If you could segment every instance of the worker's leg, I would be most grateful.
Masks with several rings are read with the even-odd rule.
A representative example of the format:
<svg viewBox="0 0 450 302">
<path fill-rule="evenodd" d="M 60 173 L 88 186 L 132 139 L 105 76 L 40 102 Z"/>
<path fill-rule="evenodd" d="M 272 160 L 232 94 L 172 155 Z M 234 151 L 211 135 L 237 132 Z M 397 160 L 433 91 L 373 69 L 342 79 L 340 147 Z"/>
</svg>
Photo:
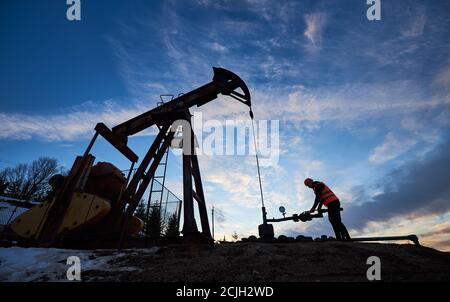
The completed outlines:
<svg viewBox="0 0 450 302">
<path fill-rule="evenodd" d="M 347 229 L 343 223 L 341 221 L 340 226 L 341 235 L 344 241 L 345 240 L 351 240 L 351 238 L 349 234 Z"/>
<path fill-rule="evenodd" d="M 340 209 L 340 203 L 339 201 L 337 202 L 332 202 L 335 203 L 334 207 L 336 207 L 336 215 L 337 215 L 336 219 L 339 229 L 340 237 L 344 240 L 349 240 L 351 239 L 347 229 L 343 223 L 341 218 Z"/>
<path fill-rule="evenodd" d="M 343 239 L 344 240 L 351 240 L 351 238 L 349 234 L 347 229 L 343 223 L 341 219 L 341 216 L 340 218 L 339 216 L 340 226 L 340 232 Z M 340 212 L 339 215 L 340 216 Z"/>
<path fill-rule="evenodd" d="M 328 205 L 328 214 L 329 220 L 335 233 L 336 240 L 342 240 L 342 239 L 340 228 L 340 223 L 341 225 L 340 219 L 340 215 L 339 210 L 340 206 L 339 203 L 336 207 L 337 202 L 334 202 Z"/>
</svg>

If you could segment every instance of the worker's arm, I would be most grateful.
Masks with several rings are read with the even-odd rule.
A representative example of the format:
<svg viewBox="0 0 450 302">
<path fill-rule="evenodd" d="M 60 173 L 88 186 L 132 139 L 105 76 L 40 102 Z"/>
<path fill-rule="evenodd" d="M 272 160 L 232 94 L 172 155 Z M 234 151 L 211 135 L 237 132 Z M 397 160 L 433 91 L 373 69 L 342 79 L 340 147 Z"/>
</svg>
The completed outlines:
<svg viewBox="0 0 450 302">
<path fill-rule="evenodd" d="M 313 206 L 310 210 L 310 211 L 312 214 L 315 210 L 318 205 L 318 210 L 320 210 L 322 208 L 323 204 L 321 203 L 317 193 L 322 191 L 324 188 L 324 187 L 323 183 L 317 182 L 314 187 L 314 188 L 316 195 L 315 200 Z"/>
<path fill-rule="evenodd" d="M 322 208 L 323 205 L 322 202 L 319 202 L 319 205 L 317 211 L 320 212 Z"/>
<path fill-rule="evenodd" d="M 319 205 L 320 201 L 317 195 L 316 195 L 314 203 L 311 209 L 310 208 L 310 213 L 313 213 L 318 205 Z M 321 208 L 321 205 L 320 206 Z"/>
</svg>

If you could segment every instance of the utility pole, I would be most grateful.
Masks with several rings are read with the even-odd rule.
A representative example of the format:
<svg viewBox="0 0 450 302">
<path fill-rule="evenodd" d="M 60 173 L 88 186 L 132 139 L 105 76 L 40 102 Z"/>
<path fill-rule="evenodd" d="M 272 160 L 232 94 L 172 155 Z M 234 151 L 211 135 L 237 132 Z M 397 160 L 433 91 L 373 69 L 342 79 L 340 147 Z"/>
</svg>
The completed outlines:
<svg viewBox="0 0 450 302">
<path fill-rule="evenodd" d="M 214 235 L 214 205 L 212 208 L 212 236 L 213 240 L 215 240 Z"/>
</svg>

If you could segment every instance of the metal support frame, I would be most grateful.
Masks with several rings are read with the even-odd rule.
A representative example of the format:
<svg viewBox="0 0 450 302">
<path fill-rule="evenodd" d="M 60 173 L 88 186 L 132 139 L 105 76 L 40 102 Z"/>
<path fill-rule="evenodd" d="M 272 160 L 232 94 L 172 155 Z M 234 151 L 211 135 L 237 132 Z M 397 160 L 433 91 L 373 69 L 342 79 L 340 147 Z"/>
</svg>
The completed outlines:
<svg viewBox="0 0 450 302">
<path fill-rule="evenodd" d="M 173 137 L 174 132 L 170 130 L 170 124 L 166 124 L 161 127 L 159 132 L 153 143 L 141 164 L 134 175 L 125 193 L 124 200 L 122 203 L 123 207 L 127 206 L 125 210 L 125 214 L 121 224 L 121 233 L 119 241 L 119 248 L 123 247 L 123 242 L 127 234 L 130 221 L 137 207 L 155 172 Z M 150 167 L 147 169 L 150 164 Z"/>
<path fill-rule="evenodd" d="M 98 136 L 98 132 L 96 131 L 84 153 L 83 156 L 78 156 L 75 160 L 62 189 L 56 194 L 54 202 L 43 217 L 45 221 L 41 221 L 42 227 L 37 239 L 40 246 L 47 247 L 53 245 L 57 239 L 58 232 L 64 218 L 65 213 L 71 200 L 72 194 L 77 190 L 82 190 L 93 163 L 96 158 L 89 154 Z"/>
<path fill-rule="evenodd" d="M 212 81 L 185 94 L 181 94 L 176 98 L 110 129 L 104 123 L 98 123 L 95 128 L 95 134 L 88 146 L 83 156 L 77 157 L 62 187 L 55 196 L 55 201 L 49 210 L 38 238 L 36 238 L 39 244 L 47 246 L 53 245 L 57 238 L 57 234 L 74 192 L 83 190 L 95 158 L 89 153 L 99 134 L 115 147 L 120 152 L 132 162 L 130 171 L 128 175 L 126 188 L 122 190 L 119 197 L 107 217 L 102 221 L 100 229 L 105 234 L 116 236 L 120 233 L 119 246 L 120 248 L 128 231 L 128 226 L 136 208 L 143 195 L 174 135 L 176 129 L 170 130 L 172 122 L 181 118 L 187 120 L 190 126 L 191 120 L 189 108 L 196 106 L 201 106 L 217 98 L 218 94 L 227 95 L 250 107 L 251 113 L 251 100 L 250 93 L 246 85 L 239 76 L 223 68 L 213 68 L 214 74 Z M 184 221 L 183 234 L 188 236 L 198 233 L 194 215 L 194 208 L 193 199 L 197 200 L 203 236 L 212 241 L 197 156 L 195 153 L 194 136 L 190 128 L 192 152 L 188 154 L 183 154 L 183 187 Z M 153 143 L 134 174 L 130 173 L 139 157 L 127 146 L 128 137 L 154 125 L 158 126 L 160 130 Z M 181 203 L 178 212 L 180 213 Z"/>
<path fill-rule="evenodd" d="M 189 110 L 184 110 L 175 115 L 171 115 L 172 119 L 166 119 L 166 123 L 162 126 L 149 151 L 134 175 L 125 193 L 123 206 L 127 205 L 126 212 L 121 227 L 121 234 L 119 242 L 119 248 L 123 246 L 123 241 L 126 236 L 130 220 L 137 206 L 150 182 L 154 177 L 155 172 L 163 157 L 167 150 L 176 130 L 172 126 L 175 121 L 182 119 L 186 121 L 190 128 L 185 130 L 190 131 L 190 152 L 183 152 L 183 196 L 184 216 L 182 232 L 184 236 L 188 237 L 198 235 L 199 233 L 195 219 L 194 206 L 193 199 L 197 201 L 201 223 L 202 235 L 208 240 L 212 240 L 208 219 L 206 205 L 197 156 L 195 152 L 194 135 L 191 124 L 191 115 Z M 145 173 L 144 172 L 151 161 L 150 169 Z M 183 132 L 183 139 L 187 139 L 186 132 Z M 136 187 L 140 181 L 139 188 Z"/>
<path fill-rule="evenodd" d="M 195 138 L 191 124 L 191 115 L 188 109 L 186 112 L 185 118 L 189 125 L 190 135 L 186 135 L 186 131 L 183 131 L 183 140 L 190 138 L 190 151 L 186 155 L 183 147 L 183 190 L 184 222 L 182 232 L 184 236 L 189 236 L 198 234 L 198 230 L 194 215 L 194 207 L 193 200 L 196 199 L 201 223 L 202 233 L 208 240 L 212 240 L 203 188 L 202 184 L 197 156 L 195 150 Z"/>
</svg>

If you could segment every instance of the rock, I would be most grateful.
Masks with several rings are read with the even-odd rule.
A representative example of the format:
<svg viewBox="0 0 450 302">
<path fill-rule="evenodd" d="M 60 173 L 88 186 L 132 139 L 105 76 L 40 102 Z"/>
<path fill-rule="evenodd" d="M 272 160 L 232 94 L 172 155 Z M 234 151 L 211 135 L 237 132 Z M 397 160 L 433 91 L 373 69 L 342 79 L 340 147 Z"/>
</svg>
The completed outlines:
<svg viewBox="0 0 450 302">
<path fill-rule="evenodd" d="M 256 236 L 252 235 L 248 237 L 247 240 L 247 241 L 252 242 L 258 242 L 258 238 Z"/>
<path fill-rule="evenodd" d="M 304 240 L 305 236 L 301 235 L 299 235 L 294 239 L 298 242 L 302 242 Z"/>
<path fill-rule="evenodd" d="M 288 240 L 287 236 L 283 235 L 280 235 L 278 238 L 278 242 L 283 243 L 287 243 L 288 241 Z"/>
<path fill-rule="evenodd" d="M 314 241 L 312 237 L 308 236 L 300 235 L 296 237 L 295 240 L 297 242 L 312 242 Z"/>
</svg>

